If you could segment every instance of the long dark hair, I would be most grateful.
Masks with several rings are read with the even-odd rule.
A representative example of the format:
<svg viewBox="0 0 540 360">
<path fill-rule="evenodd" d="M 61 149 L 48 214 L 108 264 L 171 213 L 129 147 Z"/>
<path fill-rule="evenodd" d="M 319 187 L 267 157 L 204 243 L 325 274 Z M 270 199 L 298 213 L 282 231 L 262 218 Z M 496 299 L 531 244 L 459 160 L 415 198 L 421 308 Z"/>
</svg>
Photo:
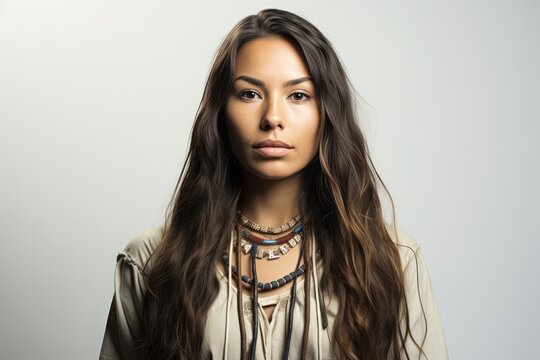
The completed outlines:
<svg viewBox="0 0 540 360">
<path fill-rule="evenodd" d="M 151 259 L 152 266 L 147 266 L 149 295 L 145 299 L 143 332 L 141 349 L 145 357 L 153 359 L 201 359 L 207 313 L 218 292 L 218 280 L 213 269 L 228 245 L 235 222 L 236 211 L 241 191 L 240 183 L 241 169 L 229 148 L 224 109 L 231 91 L 236 57 L 241 47 L 249 41 L 266 36 L 279 36 L 293 44 L 305 62 L 314 83 L 320 108 L 322 131 L 318 154 L 304 170 L 304 184 L 300 199 L 300 209 L 306 233 L 314 233 L 322 256 L 324 272 L 321 278 L 322 291 L 336 297 L 340 308 L 331 331 L 334 356 L 346 359 L 398 359 L 410 330 L 399 254 L 386 229 L 377 188 L 378 183 L 388 192 L 372 163 L 364 136 L 357 123 L 353 87 L 329 40 L 310 22 L 290 12 L 274 9 L 265 9 L 240 21 L 224 39 L 215 57 L 197 113 L 191 136 L 189 151 L 168 210 L 163 239 Z M 407 323 L 404 335 L 400 325 L 400 316 L 405 316 Z M 393 202 L 390 197 L 395 222 Z"/>
</svg>

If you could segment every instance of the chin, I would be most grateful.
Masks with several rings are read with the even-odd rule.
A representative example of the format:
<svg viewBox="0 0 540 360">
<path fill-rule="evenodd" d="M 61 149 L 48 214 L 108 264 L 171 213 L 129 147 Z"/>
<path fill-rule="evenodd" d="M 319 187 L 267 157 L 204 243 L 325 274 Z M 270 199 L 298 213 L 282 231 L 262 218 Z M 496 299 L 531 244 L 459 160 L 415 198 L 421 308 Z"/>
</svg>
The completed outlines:
<svg viewBox="0 0 540 360">
<path fill-rule="evenodd" d="M 301 169 L 291 169 L 289 168 L 285 169 L 282 167 L 272 167 L 268 166 L 263 169 L 259 168 L 252 168 L 247 171 L 258 178 L 265 180 L 273 181 L 282 180 L 293 177 L 293 176 L 298 175 Z"/>
</svg>

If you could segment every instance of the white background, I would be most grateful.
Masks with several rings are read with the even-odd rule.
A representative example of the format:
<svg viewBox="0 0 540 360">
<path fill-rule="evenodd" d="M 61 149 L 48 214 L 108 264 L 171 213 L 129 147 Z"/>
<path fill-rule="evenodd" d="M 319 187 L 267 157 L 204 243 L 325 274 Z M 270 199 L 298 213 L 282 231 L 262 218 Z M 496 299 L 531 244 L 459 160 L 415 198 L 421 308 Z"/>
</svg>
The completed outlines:
<svg viewBox="0 0 540 360">
<path fill-rule="evenodd" d="M 535 1 L 421 1 L 399 2 L 227 1 L 184 3 L 178 1 L 150 0 L 0 0 L 0 358 L 5 359 L 97 359 L 113 289 L 114 256 L 138 230 L 161 223 L 185 156 L 191 126 L 215 51 L 225 35 L 238 20 L 269 6 L 293 11 L 313 22 L 332 41 L 362 99 L 362 123 L 377 168 L 395 200 L 398 224 L 422 245 L 438 301 L 451 359 L 539 359 L 539 234 L 536 221 L 539 214 L 539 122 L 540 6 Z"/>
</svg>

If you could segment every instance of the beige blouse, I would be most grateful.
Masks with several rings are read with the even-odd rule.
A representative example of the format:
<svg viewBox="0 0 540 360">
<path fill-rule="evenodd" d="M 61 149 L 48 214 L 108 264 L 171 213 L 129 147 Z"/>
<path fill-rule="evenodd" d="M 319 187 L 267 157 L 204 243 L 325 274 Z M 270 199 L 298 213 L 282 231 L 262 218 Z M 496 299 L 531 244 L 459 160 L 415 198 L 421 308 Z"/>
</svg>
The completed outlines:
<svg viewBox="0 0 540 360">
<path fill-rule="evenodd" d="M 133 343 L 140 333 L 143 300 L 146 292 L 141 272 L 143 266 L 160 241 L 163 231 L 163 226 L 144 230 L 135 236 L 118 255 L 115 273 L 114 293 L 107 322 L 99 359 L 136 359 L 137 355 L 133 348 Z M 392 239 L 398 246 L 403 268 L 411 331 L 418 344 L 425 338 L 422 349 L 426 356 L 420 353 L 409 336 L 405 345 L 411 359 L 448 360 L 448 351 L 436 301 L 432 288 L 429 274 L 422 256 L 420 247 L 412 237 L 402 230 L 397 229 L 397 238 L 389 225 L 387 225 Z M 216 299 L 209 310 L 203 347 L 207 359 L 238 359 L 240 351 L 240 332 L 238 319 L 235 281 L 228 282 L 228 275 L 216 268 L 221 285 Z M 290 291 L 286 290 L 277 295 L 259 298 L 259 321 L 256 359 L 281 359 L 286 338 L 287 318 Z M 327 310 L 328 326 L 325 330 L 322 326 L 317 287 L 322 269 L 319 263 L 314 272 L 310 295 L 310 317 L 308 351 L 308 359 L 331 359 L 331 333 L 338 308 L 337 300 L 325 295 L 324 301 Z M 303 280 L 298 280 L 297 293 L 289 359 L 296 359 L 300 358 L 301 342 L 303 327 L 305 301 Z M 246 344 L 250 344 L 252 333 L 252 312 L 250 296 L 243 293 L 243 313 L 246 329 Z M 262 306 L 276 303 L 270 322 Z M 405 324 L 403 318 L 401 324 L 403 330 Z M 407 359 L 403 352 L 402 359 Z"/>
</svg>

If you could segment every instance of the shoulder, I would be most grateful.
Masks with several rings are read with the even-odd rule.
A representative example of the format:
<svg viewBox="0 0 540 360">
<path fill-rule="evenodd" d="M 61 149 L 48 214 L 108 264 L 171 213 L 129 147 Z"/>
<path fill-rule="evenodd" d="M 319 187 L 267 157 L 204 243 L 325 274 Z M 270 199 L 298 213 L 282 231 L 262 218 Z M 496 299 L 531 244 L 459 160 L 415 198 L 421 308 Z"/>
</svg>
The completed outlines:
<svg viewBox="0 0 540 360">
<path fill-rule="evenodd" d="M 421 247 L 414 237 L 409 233 L 404 230 L 397 227 L 395 228 L 387 224 L 388 232 L 392 240 L 397 247 L 400 255 L 401 266 L 404 276 L 404 283 L 409 293 L 409 297 L 416 296 L 412 294 L 416 291 L 419 291 L 418 287 L 421 287 L 424 292 L 429 291 L 431 286 L 429 272 L 426 264 L 424 260 Z M 429 294 L 424 294 L 424 296 L 428 296 Z"/>
<path fill-rule="evenodd" d="M 427 265 L 422 254 L 422 248 L 410 233 L 387 224 L 388 233 L 399 250 L 403 275 L 403 279 L 407 308 L 407 316 L 402 316 L 402 328 L 405 332 L 406 326 L 410 326 L 410 336 L 406 336 L 405 340 L 406 356 L 402 350 L 401 358 L 422 359 L 448 359 L 448 352 L 441 320 Z M 422 355 L 417 344 L 421 342 Z"/>
<path fill-rule="evenodd" d="M 405 267 L 418 253 L 420 249 L 420 246 L 414 237 L 408 232 L 401 228 L 392 226 L 392 224 L 385 223 L 388 233 L 392 241 L 398 249 L 400 255 L 402 266 Z"/>
<path fill-rule="evenodd" d="M 157 248 L 163 236 L 164 230 L 164 225 L 159 225 L 161 226 L 148 227 L 135 234 L 128 242 L 122 251 L 119 252 L 117 259 L 118 260 L 122 258 L 132 265 L 137 266 L 141 270 Z"/>
</svg>

